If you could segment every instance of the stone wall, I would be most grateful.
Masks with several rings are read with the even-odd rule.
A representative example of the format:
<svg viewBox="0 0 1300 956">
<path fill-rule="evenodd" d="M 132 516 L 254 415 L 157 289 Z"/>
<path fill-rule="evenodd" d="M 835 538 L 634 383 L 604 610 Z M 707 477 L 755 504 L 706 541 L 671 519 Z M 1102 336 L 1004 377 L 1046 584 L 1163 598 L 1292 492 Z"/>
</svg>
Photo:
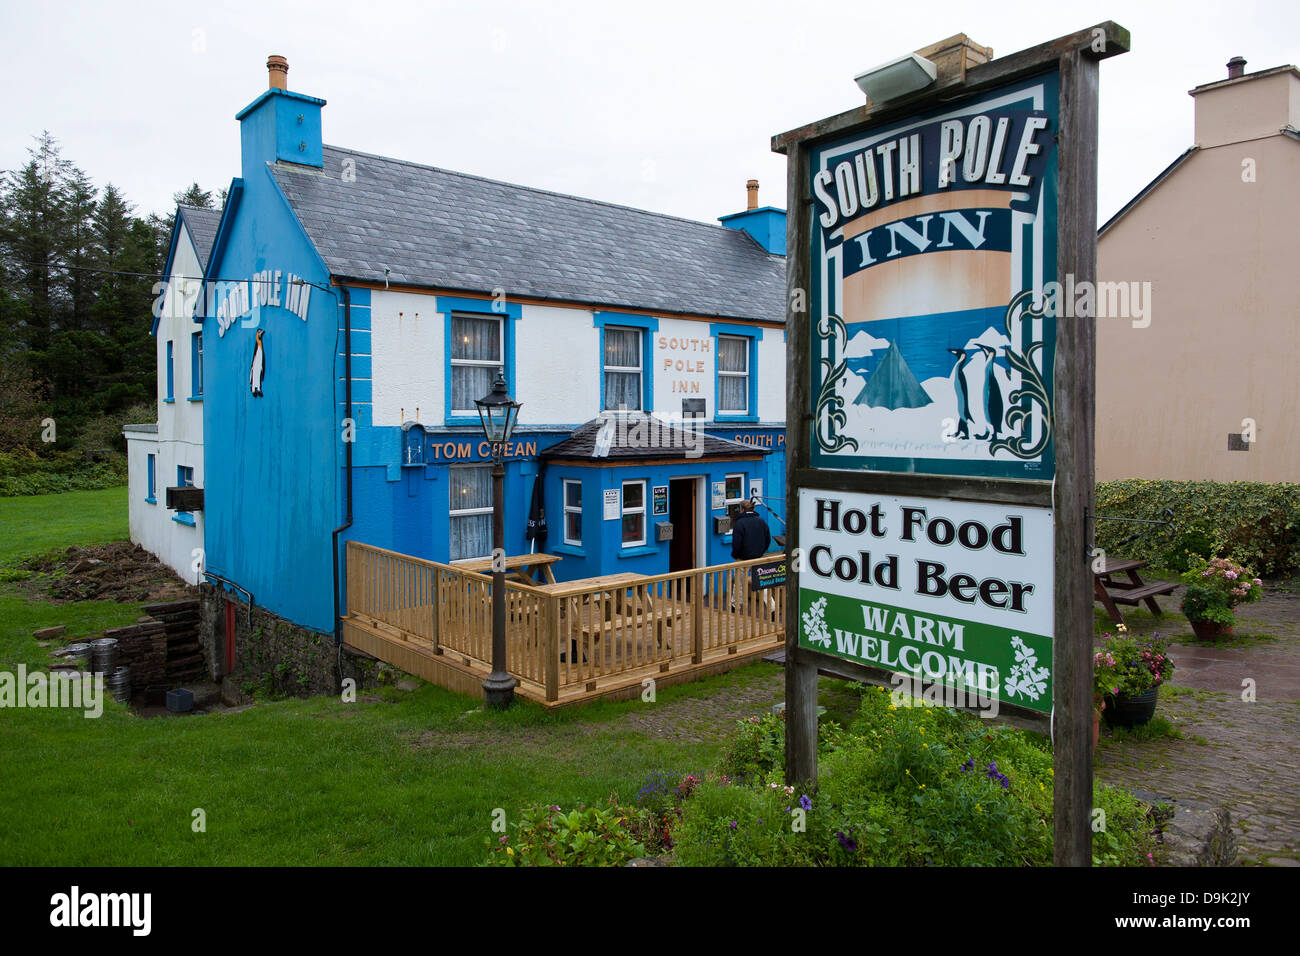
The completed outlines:
<svg viewBox="0 0 1300 956">
<path fill-rule="evenodd" d="M 214 681 L 226 680 L 240 686 L 251 684 L 278 694 L 296 696 L 333 695 L 339 692 L 341 664 L 343 678 L 353 678 L 359 691 L 380 684 L 381 663 L 345 652 L 339 653 L 332 634 L 317 632 L 289 622 L 255 605 L 251 611 L 241 598 L 227 598 L 227 593 L 210 583 L 200 586 L 199 640 Z M 234 625 L 235 666 L 229 674 L 225 673 L 226 645 L 224 605 L 227 599 L 235 601 Z"/>
</svg>

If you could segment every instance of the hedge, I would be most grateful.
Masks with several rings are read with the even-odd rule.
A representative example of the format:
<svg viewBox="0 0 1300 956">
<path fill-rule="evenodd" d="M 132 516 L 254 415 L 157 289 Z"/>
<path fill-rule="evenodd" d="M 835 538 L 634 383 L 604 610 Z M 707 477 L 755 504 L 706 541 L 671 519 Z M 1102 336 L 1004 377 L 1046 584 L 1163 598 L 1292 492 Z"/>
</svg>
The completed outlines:
<svg viewBox="0 0 1300 956">
<path fill-rule="evenodd" d="M 127 465 L 125 456 L 115 455 L 103 461 L 89 462 L 80 454 L 73 452 L 61 452 L 41 457 L 19 450 L 18 452 L 0 452 L 0 497 L 36 495 L 79 490 L 96 490 L 124 485 L 127 481 Z"/>
<path fill-rule="evenodd" d="M 1096 484 L 1097 546 L 1112 554 L 1149 560 L 1157 566 L 1177 570 L 1185 569 L 1187 552 L 1230 558 L 1267 577 L 1285 577 L 1300 570 L 1300 483 L 1178 481 L 1127 479 Z M 1173 510 L 1172 529 L 1103 519 L 1114 517 L 1165 520 L 1165 509 Z M 1143 531 L 1135 541 L 1125 540 Z"/>
</svg>

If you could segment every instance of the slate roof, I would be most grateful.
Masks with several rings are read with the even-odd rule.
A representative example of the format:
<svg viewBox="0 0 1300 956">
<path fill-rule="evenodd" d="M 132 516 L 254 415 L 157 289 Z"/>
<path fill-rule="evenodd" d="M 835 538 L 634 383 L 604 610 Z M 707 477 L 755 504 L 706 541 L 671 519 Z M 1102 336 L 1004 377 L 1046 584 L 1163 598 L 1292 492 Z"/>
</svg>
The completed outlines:
<svg viewBox="0 0 1300 956">
<path fill-rule="evenodd" d="M 222 215 L 223 210 L 182 205 L 178 207 L 178 213 L 188 229 L 196 250 L 201 265 L 206 270 Z"/>
<path fill-rule="evenodd" d="M 687 430 L 647 416 L 633 415 L 625 419 L 625 426 L 620 428 L 616 416 L 597 418 L 578 426 L 568 438 L 544 450 L 539 457 L 545 459 L 585 459 L 615 462 L 681 457 L 694 459 L 752 457 L 757 454 L 771 454 L 771 450 L 755 447 L 694 430 Z M 644 430 L 638 436 L 638 425 Z"/>
<path fill-rule="evenodd" d="M 743 231 L 516 185 L 326 145 L 322 169 L 278 162 L 269 167 L 333 276 L 378 282 L 402 285 L 488 293 L 500 287 L 510 296 L 576 302 L 626 310 L 647 310 L 783 322 L 785 317 L 785 258 L 770 255 Z M 355 181 L 342 180 L 345 167 L 355 173 Z"/>
</svg>

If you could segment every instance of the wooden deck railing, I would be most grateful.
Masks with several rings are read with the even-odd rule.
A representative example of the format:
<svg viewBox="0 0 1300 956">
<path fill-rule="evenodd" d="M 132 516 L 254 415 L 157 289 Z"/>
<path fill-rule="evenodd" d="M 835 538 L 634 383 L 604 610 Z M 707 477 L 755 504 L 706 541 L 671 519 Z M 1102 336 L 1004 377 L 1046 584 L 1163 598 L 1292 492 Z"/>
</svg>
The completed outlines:
<svg viewBox="0 0 1300 956">
<path fill-rule="evenodd" d="M 700 667 L 737 653 L 780 644 L 784 640 L 785 588 L 755 591 L 748 586 L 749 567 L 772 559 L 764 558 L 654 576 L 618 575 L 535 587 L 506 581 L 507 669 L 540 698 L 552 703 L 566 696 L 587 694 L 636 678 Z M 347 616 L 399 639 L 480 669 L 491 665 L 492 581 L 490 576 L 349 541 L 347 555 Z"/>
</svg>

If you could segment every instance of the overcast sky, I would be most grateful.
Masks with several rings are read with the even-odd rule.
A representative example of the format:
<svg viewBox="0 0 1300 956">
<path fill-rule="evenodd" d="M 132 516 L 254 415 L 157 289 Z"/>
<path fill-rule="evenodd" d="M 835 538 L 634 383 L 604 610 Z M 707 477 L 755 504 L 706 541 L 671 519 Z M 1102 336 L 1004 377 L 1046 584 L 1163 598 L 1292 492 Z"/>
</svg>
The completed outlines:
<svg viewBox="0 0 1300 956">
<path fill-rule="evenodd" d="M 125 191 L 139 213 L 168 211 L 172 194 L 193 181 L 217 189 L 239 174 L 239 131 L 233 116 L 266 88 L 266 55 L 283 54 L 290 62 L 289 89 L 327 99 L 323 120 L 326 143 L 705 221 L 744 209 L 746 178 L 761 180 L 760 203 L 785 207 L 785 158 L 770 152 L 771 135 L 861 104 L 854 74 L 959 31 L 1004 55 L 1111 18 L 1132 31 L 1133 51 L 1102 63 L 1099 213 L 1103 222 L 1193 141 L 1191 87 L 1224 78 L 1229 57 L 1244 55 L 1250 72 L 1300 60 L 1300 3 L 1280 2 L 980 2 L 824 0 L 533 2 L 496 0 L 427 2 L 73 3 L 0 1 L 1 75 L 6 96 L 0 140 L 0 169 L 22 165 L 34 135 L 47 128 L 98 186 L 110 181 Z"/>
</svg>

